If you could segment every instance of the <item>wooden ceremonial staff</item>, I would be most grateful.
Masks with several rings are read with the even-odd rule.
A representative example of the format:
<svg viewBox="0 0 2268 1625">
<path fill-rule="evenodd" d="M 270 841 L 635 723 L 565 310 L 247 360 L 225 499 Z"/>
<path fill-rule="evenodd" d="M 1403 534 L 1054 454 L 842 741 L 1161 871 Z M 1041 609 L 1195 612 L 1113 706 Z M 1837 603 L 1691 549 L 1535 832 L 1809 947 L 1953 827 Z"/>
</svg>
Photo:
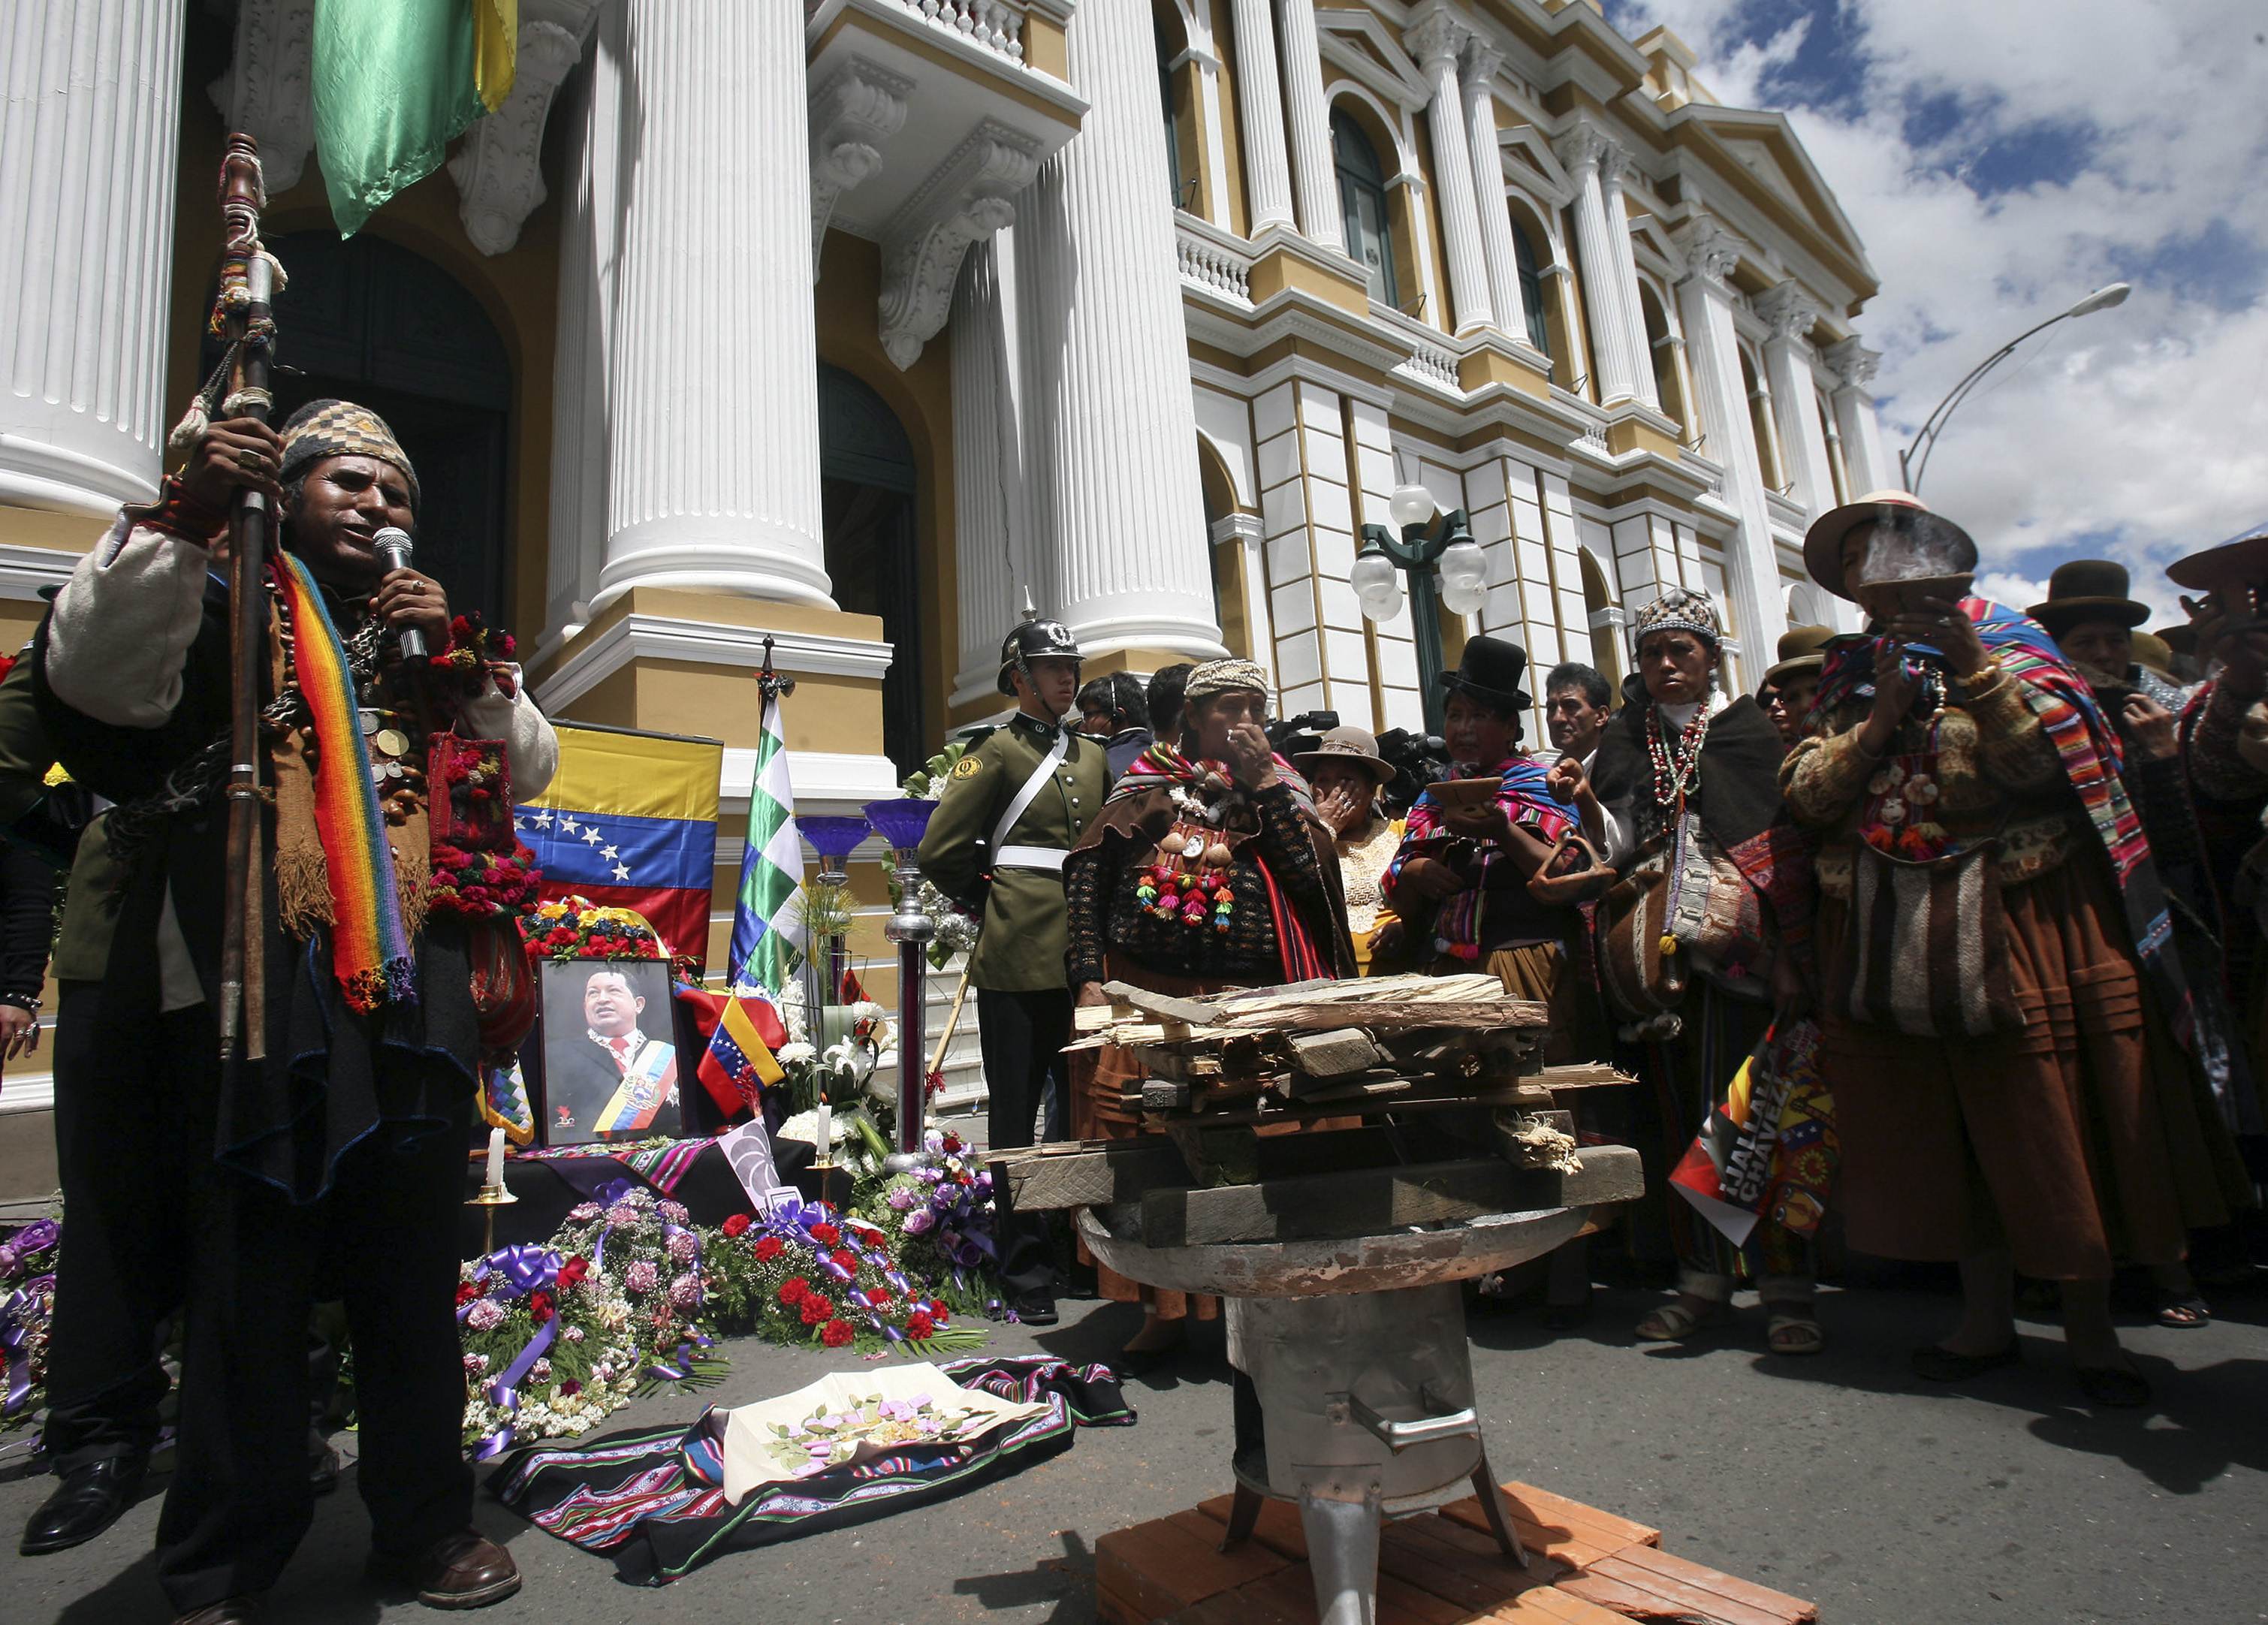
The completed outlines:
<svg viewBox="0 0 2268 1625">
<path fill-rule="evenodd" d="M 264 1058 L 264 885 L 254 871 L 262 809 L 261 698 L 268 660 L 266 571 L 268 548 L 278 518 L 265 492 L 244 488 L 239 493 L 232 513 L 230 559 L 232 717 L 219 1026 L 223 1060 Z M 227 139 L 218 184 L 225 245 L 213 324 L 229 340 L 226 391 L 217 415 L 224 419 L 247 415 L 267 423 L 273 404 L 269 386 L 275 327 L 270 305 L 277 269 L 258 239 L 265 187 L 254 139 L 232 133 Z"/>
</svg>

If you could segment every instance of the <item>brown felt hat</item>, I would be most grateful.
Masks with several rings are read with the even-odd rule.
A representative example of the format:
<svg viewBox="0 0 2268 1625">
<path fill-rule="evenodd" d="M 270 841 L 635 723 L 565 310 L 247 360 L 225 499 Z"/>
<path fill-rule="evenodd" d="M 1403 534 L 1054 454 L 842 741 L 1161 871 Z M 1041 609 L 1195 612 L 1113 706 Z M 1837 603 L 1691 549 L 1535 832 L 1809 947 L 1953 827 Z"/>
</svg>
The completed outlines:
<svg viewBox="0 0 2268 1625">
<path fill-rule="evenodd" d="M 1793 628 L 1778 638 L 1777 649 L 1778 661 L 1764 673 L 1761 683 L 1776 687 L 1784 678 L 1807 671 L 1815 673 L 1823 668 L 1826 646 L 1837 635 L 1831 628 L 1814 625 Z"/>
<path fill-rule="evenodd" d="M 2130 575 L 2124 565 L 2108 560 L 2074 560 L 2058 566 L 2050 577 L 2047 600 L 2029 607 L 2025 614 L 2056 636 L 2088 621 L 2110 621 L 2134 629 L 2151 617 L 2150 608 L 2129 596 Z"/>
<path fill-rule="evenodd" d="M 2178 655 L 2192 657 L 2197 653 L 2197 633 L 2193 624 L 2185 622 L 2161 627 L 2151 634 L 2170 651 Z"/>
<path fill-rule="evenodd" d="M 2177 685 L 2181 680 L 2173 671 L 2174 651 L 2160 636 L 2137 629 L 2132 636 L 2132 656 L 2136 664 Z"/>
<path fill-rule="evenodd" d="M 1874 525 L 1895 530 L 1923 547 L 1933 546 L 1947 554 L 1953 567 L 1947 574 L 1973 570 L 1977 558 L 1977 546 L 1962 527 L 1932 511 L 1916 497 L 1900 489 L 1874 491 L 1822 514 L 1808 529 L 1803 548 L 1807 570 L 1819 585 L 1845 600 L 1857 601 L 1845 580 L 1841 552 L 1845 537 L 1861 526 Z"/>
<path fill-rule="evenodd" d="M 1316 749 L 1294 756 L 1294 764 L 1310 776 L 1321 766 L 1334 762 L 1363 767 L 1381 785 L 1394 780 L 1398 770 L 1380 755 L 1375 737 L 1368 731 L 1350 724 L 1329 729 L 1319 736 Z"/>
</svg>

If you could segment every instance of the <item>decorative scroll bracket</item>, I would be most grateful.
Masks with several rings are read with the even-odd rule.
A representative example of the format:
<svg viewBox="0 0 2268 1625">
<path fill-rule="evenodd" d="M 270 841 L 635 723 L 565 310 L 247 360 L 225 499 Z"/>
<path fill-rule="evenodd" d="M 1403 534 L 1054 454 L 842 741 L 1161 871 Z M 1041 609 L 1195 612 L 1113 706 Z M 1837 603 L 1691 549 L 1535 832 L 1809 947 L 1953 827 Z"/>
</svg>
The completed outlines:
<svg viewBox="0 0 2268 1625">
<path fill-rule="evenodd" d="M 904 126 L 913 81 L 855 56 L 810 96 L 809 114 L 812 174 L 811 209 L 813 281 L 818 280 L 821 248 L 834 210 L 841 195 L 872 176 L 882 165 L 882 147 Z"/>
<path fill-rule="evenodd" d="M 979 125 L 906 204 L 884 236 L 882 284 L 879 301 L 880 334 L 886 352 L 901 369 L 909 368 L 946 320 L 960 267 L 969 246 L 1013 222 L 1012 197 L 1030 184 L 1040 165 L 1039 147 L 1030 138 L 989 120 Z"/>
</svg>

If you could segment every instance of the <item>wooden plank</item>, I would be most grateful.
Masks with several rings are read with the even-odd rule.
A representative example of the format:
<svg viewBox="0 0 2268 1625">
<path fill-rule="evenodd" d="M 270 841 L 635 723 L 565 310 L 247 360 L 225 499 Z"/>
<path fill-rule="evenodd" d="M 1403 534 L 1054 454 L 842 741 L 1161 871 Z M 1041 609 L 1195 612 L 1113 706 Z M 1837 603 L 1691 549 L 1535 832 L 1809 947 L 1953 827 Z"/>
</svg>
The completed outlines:
<svg viewBox="0 0 2268 1625">
<path fill-rule="evenodd" d="M 1640 1545 L 1619 1554 L 1620 1559 L 1636 1568 L 1701 1589 L 1752 1608 L 1790 1625 L 1809 1625 L 1818 1618 L 1816 1604 L 1734 1577 L 1675 1555 Z"/>
<path fill-rule="evenodd" d="M 1580 1567 L 1630 1548 L 1658 1545 L 1660 1532 L 1523 1483 L 1513 1482 L 1503 1486 L 1518 1530 L 1531 1549 L 1548 1551 L 1554 1558 Z M 1442 1507 L 1440 1515 L 1470 1529 L 1488 1533 L 1486 1517 L 1475 1497 L 1467 1497 Z"/>
<path fill-rule="evenodd" d="M 1568 1090 L 1632 1085 L 1638 1080 L 1606 1063 L 1571 1063 L 1547 1067 L 1528 1076 L 1528 1081 L 1549 1090 Z"/>
<path fill-rule="evenodd" d="M 1296 1077 L 1285 1080 L 1290 1093 L 1302 1104 L 1326 1104 L 1347 1101 L 1380 1101 L 1411 1092 L 1415 1085 L 1404 1079 L 1359 1077 L 1326 1083 Z"/>
<path fill-rule="evenodd" d="M 1162 1617 L 1285 1567 L 1287 1560 L 1272 1551 L 1245 1547 L 1226 1554 L 1219 1552 L 1213 1540 L 1193 1534 L 1169 1518 L 1156 1519 L 1105 1537 L 1097 1545 L 1098 1584 L 1108 1562 L 1112 1588 L 1128 1599 L 1155 1609 L 1152 1617 Z"/>
<path fill-rule="evenodd" d="M 1197 1026 L 1213 1026 L 1221 1017 L 1218 1004 L 1164 995 L 1117 980 L 1105 983 L 1102 989 L 1116 1004 L 1127 1005 L 1167 1022 Z"/>
<path fill-rule="evenodd" d="M 1270 1497 L 1263 1501 L 1249 1543 L 1264 1545 L 1295 1562 L 1304 1562 L 1307 1554 L 1303 1527 L 1295 1506 L 1285 1501 Z M 1233 1496 L 1224 1495 L 1201 1503 L 1196 1510 L 1211 1522 L 1220 1523 L 1225 1535 L 1226 1520 L 1233 1504 Z"/>
<path fill-rule="evenodd" d="M 1785 1625 L 1785 1616 L 1756 1609 L 1681 1577 L 1664 1575 L 1635 1565 L 1624 1556 L 1609 1556 L 1562 1584 L 1563 1591 L 1624 1615 L 1626 1619 L 1679 1625 Z"/>
<path fill-rule="evenodd" d="M 1039 1148 L 994 1156 L 990 1165 L 996 1185 L 1008 1191 L 1018 1211 L 1042 1211 L 1134 1200 L 1145 1189 L 1186 1180 L 1185 1166 L 1171 1141 L 1161 1136 L 1092 1143 L 1077 1149 Z"/>
<path fill-rule="evenodd" d="M 1199 1189 L 1158 1188 L 1141 1197 L 1144 1244 L 1154 1247 L 1375 1234 L 1409 1225 L 1556 1207 L 1600 1205 L 1634 1200 L 1644 1189 L 1638 1152 L 1627 1147 L 1591 1147 L 1580 1151 L 1582 1172 L 1564 1174 L 1550 1169 L 1522 1169 L 1487 1158 Z"/>
<path fill-rule="evenodd" d="M 1383 1053 L 1363 1029 L 1351 1026 L 1316 1033 L 1293 1034 L 1287 1042 L 1291 1062 L 1299 1073 L 1309 1077 L 1335 1078 L 1366 1070 L 1384 1060 Z"/>
<path fill-rule="evenodd" d="M 1512 1481 L 1501 1486 L 1514 1508 L 1539 1523 L 1555 1521 L 1571 1527 L 1585 1527 L 1595 1532 L 1602 1545 L 1660 1547 L 1661 1531 L 1522 1482 Z"/>
</svg>

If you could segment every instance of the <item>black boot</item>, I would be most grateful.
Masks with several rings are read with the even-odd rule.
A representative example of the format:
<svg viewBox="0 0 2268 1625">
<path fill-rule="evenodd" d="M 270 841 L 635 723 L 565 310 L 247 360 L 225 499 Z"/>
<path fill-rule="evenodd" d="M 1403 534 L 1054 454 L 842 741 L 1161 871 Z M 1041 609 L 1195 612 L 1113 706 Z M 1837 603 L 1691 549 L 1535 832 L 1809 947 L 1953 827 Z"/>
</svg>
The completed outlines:
<svg viewBox="0 0 2268 1625">
<path fill-rule="evenodd" d="M 147 1457 L 136 1456 L 105 1458 L 64 1474 L 60 1484 L 28 1520 L 18 1550 L 25 1555 L 46 1555 L 77 1546 L 104 1533 L 133 1503 L 146 1474 Z"/>
</svg>

